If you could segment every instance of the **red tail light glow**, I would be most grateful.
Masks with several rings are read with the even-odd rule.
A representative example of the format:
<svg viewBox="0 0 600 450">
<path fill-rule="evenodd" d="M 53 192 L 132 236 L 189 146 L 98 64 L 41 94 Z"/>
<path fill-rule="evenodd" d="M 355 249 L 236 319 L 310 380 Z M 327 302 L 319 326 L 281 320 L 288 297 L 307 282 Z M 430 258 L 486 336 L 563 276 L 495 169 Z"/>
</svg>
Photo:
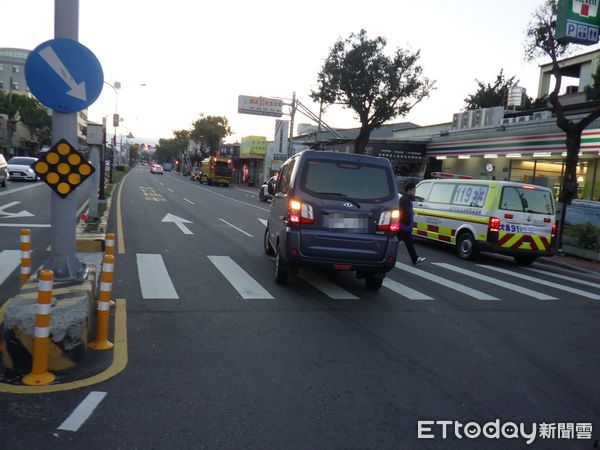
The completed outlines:
<svg viewBox="0 0 600 450">
<path fill-rule="evenodd" d="M 400 223 L 400 211 L 397 209 L 389 211 L 383 211 L 380 215 L 379 221 L 377 227 L 377 231 L 383 231 L 398 232 Z"/>
<path fill-rule="evenodd" d="M 310 224 L 314 223 L 314 219 L 313 208 L 309 205 L 297 199 L 291 199 L 289 202 L 288 217 L 288 221 L 293 224 Z"/>
<path fill-rule="evenodd" d="M 500 228 L 500 219 L 495 217 L 491 217 L 489 218 L 488 227 L 488 231 L 493 232 L 499 232 Z"/>
<path fill-rule="evenodd" d="M 535 190 L 535 187 L 534 186 L 526 185 L 522 185 L 521 188 L 524 189 L 531 190 Z"/>
<path fill-rule="evenodd" d="M 557 226 L 555 222 L 553 225 L 552 223 L 551 236 L 552 238 L 556 238 Z"/>
</svg>

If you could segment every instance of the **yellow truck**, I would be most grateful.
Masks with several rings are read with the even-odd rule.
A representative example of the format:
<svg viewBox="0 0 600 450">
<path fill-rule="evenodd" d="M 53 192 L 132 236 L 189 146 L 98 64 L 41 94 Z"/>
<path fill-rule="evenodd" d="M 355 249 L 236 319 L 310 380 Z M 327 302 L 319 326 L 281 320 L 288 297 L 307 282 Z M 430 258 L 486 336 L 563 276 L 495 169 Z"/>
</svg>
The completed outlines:
<svg viewBox="0 0 600 450">
<path fill-rule="evenodd" d="M 199 178 L 200 183 L 205 183 L 209 185 L 223 185 L 227 187 L 233 182 L 233 170 L 232 159 L 225 157 L 219 157 L 213 156 L 203 160 L 201 163 Z"/>
</svg>

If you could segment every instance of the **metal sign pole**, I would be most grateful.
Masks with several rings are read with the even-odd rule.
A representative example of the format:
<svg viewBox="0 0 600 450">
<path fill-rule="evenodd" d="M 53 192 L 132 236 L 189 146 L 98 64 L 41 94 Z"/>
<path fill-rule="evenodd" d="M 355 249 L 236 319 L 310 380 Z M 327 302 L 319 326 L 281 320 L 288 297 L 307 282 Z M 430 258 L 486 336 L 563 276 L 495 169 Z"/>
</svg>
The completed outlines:
<svg viewBox="0 0 600 450">
<path fill-rule="evenodd" d="M 49 260 L 44 264 L 44 268 L 53 270 L 56 280 L 73 280 L 83 282 L 88 274 L 85 267 L 76 256 L 76 238 L 75 234 L 76 222 L 76 196 L 69 196 L 62 199 L 54 190 L 51 194 L 51 251 Z M 78 41 L 79 0 L 55 0 L 55 38 L 67 38 Z M 64 113 L 53 111 L 52 138 L 54 144 L 62 138 L 75 145 L 78 143 L 77 126 L 77 113 Z"/>
</svg>

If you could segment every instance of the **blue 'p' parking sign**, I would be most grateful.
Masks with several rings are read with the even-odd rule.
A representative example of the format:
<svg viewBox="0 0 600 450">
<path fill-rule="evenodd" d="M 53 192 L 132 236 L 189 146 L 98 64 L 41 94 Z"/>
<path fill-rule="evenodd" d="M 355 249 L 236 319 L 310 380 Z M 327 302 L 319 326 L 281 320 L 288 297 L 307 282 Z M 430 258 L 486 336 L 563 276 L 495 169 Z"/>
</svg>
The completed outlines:
<svg viewBox="0 0 600 450">
<path fill-rule="evenodd" d="M 41 103 L 55 111 L 65 113 L 81 111 L 93 103 L 101 93 L 104 81 L 102 68 L 96 56 L 85 46 L 74 40 L 61 38 L 47 41 L 41 44 L 30 53 L 25 64 L 25 76 L 28 87 L 32 93 Z"/>
</svg>

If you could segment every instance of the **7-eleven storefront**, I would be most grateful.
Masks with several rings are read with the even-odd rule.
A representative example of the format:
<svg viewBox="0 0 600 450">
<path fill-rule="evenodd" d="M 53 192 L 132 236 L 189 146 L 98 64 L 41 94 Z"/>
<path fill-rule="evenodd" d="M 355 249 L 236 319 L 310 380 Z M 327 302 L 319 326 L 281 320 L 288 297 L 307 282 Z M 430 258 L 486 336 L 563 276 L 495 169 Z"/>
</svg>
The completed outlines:
<svg viewBox="0 0 600 450">
<path fill-rule="evenodd" d="M 472 176 L 476 178 L 515 181 L 544 186 L 552 188 L 555 198 L 558 198 L 565 166 L 566 147 L 564 132 L 522 136 L 470 139 L 453 140 L 451 135 L 441 141 L 434 141 L 427 144 L 427 154 L 430 166 L 442 171 Z M 600 201 L 600 129 L 591 129 L 583 132 L 579 162 L 577 168 L 578 190 L 578 199 Z"/>
</svg>

